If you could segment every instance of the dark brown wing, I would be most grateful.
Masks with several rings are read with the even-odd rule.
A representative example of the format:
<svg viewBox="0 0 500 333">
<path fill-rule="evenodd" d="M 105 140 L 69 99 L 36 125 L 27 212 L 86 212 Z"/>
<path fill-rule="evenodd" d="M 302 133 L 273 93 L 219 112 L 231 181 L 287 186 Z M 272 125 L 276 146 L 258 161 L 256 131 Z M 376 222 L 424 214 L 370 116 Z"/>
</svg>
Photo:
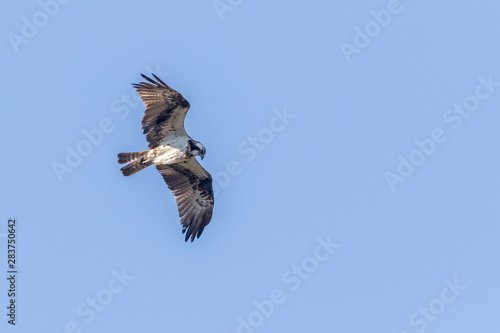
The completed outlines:
<svg viewBox="0 0 500 333">
<path fill-rule="evenodd" d="M 181 134 L 185 134 L 184 125 L 184 118 L 190 106 L 189 102 L 179 93 L 170 87 L 154 74 L 152 74 L 156 81 L 142 74 L 140 75 L 151 83 L 143 82 L 137 84 L 133 84 L 146 106 L 145 114 L 142 121 L 143 134 L 146 134 L 146 139 L 149 143 L 149 148 L 154 148 L 158 146 L 160 141 L 166 136 L 169 131 L 181 131 Z"/>
<path fill-rule="evenodd" d="M 214 195 L 212 185 L 212 177 L 198 162 L 195 158 L 191 158 L 183 162 L 167 165 L 156 165 L 164 179 L 168 187 L 175 195 L 182 226 L 186 242 L 191 236 L 191 243 L 195 237 L 199 238 L 205 227 L 210 222 L 212 215 L 214 203 Z"/>
</svg>

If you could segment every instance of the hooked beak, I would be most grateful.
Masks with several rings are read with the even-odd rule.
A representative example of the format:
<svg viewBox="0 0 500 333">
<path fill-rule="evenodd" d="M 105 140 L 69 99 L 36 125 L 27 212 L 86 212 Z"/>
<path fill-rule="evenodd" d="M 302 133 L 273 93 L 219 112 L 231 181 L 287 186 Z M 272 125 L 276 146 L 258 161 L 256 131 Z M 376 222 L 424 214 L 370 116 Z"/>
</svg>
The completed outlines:
<svg viewBox="0 0 500 333">
<path fill-rule="evenodd" d="M 201 155 L 200 153 L 201 160 L 203 160 L 205 155 L 203 152 Z"/>
</svg>

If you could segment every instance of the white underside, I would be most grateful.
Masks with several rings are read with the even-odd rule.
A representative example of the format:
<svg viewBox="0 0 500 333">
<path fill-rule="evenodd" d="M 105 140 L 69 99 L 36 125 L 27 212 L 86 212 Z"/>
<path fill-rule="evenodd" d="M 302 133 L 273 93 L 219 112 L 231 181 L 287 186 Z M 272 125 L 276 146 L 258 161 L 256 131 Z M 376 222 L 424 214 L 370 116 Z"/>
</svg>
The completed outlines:
<svg viewBox="0 0 500 333">
<path fill-rule="evenodd" d="M 153 164 L 157 165 L 168 164 L 172 164 L 181 162 L 185 160 L 185 153 L 179 149 L 166 146 L 160 150 L 163 152 L 161 155 L 157 156 L 153 159 Z"/>
<path fill-rule="evenodd" d="M 157 165 L 178 163 L 186 160 L 185 154 L 188 144 L 187 142 L 188 138 L 183 136 L 182 137 L 166 136 L 162 141 L 163 146 L 156 148 L 154 152 L 152 150 L 149 154 L 157 155 L 153 160 L 153 164 Z M 160 153 L 160 155 L 157 154 Z"/>
</svg>

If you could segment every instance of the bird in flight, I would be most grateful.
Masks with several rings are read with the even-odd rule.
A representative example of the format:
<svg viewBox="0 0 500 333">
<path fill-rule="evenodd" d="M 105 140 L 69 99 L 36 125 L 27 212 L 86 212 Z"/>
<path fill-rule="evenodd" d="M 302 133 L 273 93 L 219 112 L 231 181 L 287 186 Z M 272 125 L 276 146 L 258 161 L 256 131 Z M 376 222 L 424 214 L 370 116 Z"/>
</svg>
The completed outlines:
<svg viewBox="0 0 500 333">
<path fill-rule="evenodd" d="M 169 188 L 175 196 L 185 241 L 191 238 L 191 242 L 196 238 L 200 237 L 204 229 L 209 223 L 213 214 L 214 198 L 211 175 L 198 163 L 195 157 L 200 156 L 202 160 L 206 152 L 205 147 L 199 142 L 191 138 L 186 132 L 184 126 L 184 120 L 190 104 L 182 95 L 170 87 L 153 73 L 154 80 L 142 74 L 140 75 L 148 81 L 133 85 L 141 97 L 146 107 L 145 114 L 142 120 L 142 128 L 151 149 L 139 152 L 125 153 L 118 154 L 118 164 L 128 164 L 120 169 L 124 176 L 130 176 L 151 165 L 155 165 Z"/>
</svg>

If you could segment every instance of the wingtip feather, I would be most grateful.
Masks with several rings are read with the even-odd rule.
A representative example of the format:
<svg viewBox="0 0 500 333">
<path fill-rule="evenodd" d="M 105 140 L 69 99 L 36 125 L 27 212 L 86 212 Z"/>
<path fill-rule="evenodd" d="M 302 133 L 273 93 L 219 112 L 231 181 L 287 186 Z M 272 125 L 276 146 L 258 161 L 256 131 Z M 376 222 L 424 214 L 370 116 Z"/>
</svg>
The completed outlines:
<svg viewBox="0 0 500 333">
<path fill-rule="evenodd" d="M 153 73 L 151 73 L 154 78 L 165 87 L 168 87 L 168 85 L 161 79 L 156 75 Z"/>
</svg>

